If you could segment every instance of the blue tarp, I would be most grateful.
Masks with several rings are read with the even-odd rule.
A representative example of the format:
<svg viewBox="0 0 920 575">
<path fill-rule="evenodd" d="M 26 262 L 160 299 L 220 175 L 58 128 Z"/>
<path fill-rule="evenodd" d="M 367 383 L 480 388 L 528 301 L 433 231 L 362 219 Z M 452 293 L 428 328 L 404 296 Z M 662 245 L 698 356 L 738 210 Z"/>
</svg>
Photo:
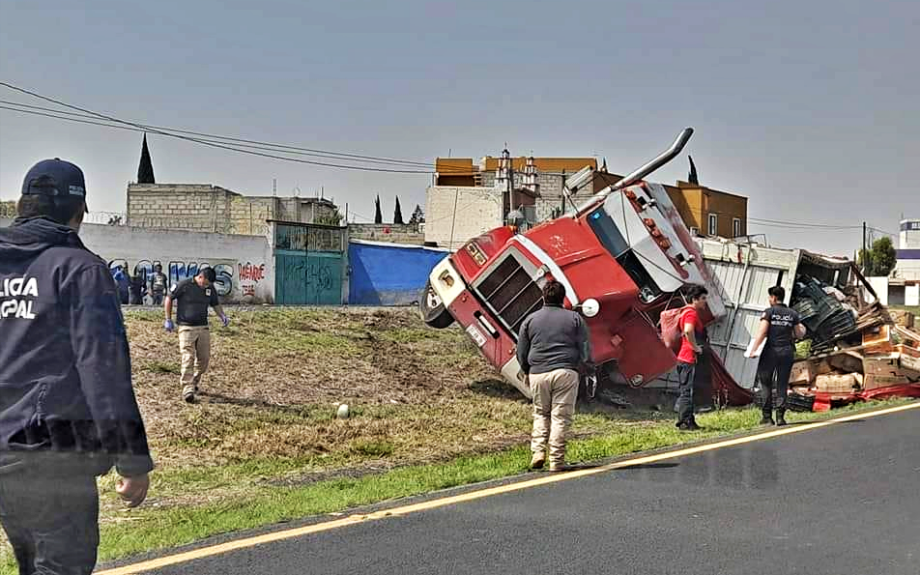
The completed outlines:
<svg viewBox="0 0 920 575">
<path fill-rule="evenodd" d="M 349 290 L 349 305 L 378 305 L 391 306 L 412 304 L 418 301 L 418 294 L 424 287 L 430 273 L 437 263 L 448 255 L 448 251 L 412 246 L 352 241 L 349 245 L 349 264 L 351 271 Z"/>
</svg>

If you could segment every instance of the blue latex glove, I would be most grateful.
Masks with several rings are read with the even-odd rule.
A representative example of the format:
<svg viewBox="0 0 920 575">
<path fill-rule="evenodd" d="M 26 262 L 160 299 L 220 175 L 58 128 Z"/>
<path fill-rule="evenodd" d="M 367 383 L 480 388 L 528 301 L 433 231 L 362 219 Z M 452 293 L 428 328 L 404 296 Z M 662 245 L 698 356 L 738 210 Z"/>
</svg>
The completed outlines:
<svg viewBox="0 0 920 575">
<path fill-rule="evenodd" d="M 226 316 L 221 317 L 221 321 L 223 325 L 225 328 L 229 326 L 230 322 L 230 318 Z"/>
<path fill-rule="evenodd" d="M 175 330 L 175 326 L 172 320 L 167 319 L 164 323 L 164 328 L 166 331 L 171 333 Z"/>
</svg>

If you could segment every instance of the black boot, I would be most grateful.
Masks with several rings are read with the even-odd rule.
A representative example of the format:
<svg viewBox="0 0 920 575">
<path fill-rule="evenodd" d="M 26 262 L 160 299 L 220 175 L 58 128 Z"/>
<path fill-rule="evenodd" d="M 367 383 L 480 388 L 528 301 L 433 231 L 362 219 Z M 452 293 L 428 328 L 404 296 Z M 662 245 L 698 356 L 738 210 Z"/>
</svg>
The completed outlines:
<svg viewBox="0 0 920 575">
<path fill-rule="evenodd" d="M 764 411 L 762 418 L 759 424 L 762 425 L 776 425 L 771 415 L 771 411 Z"/>
<path fill-rule="evenodd" d="M 785 413 L 785 410 L 779 409 L 776 412 L 776 424 L 778 427 L 788 425 L 784 417 Z"/>
</svg>

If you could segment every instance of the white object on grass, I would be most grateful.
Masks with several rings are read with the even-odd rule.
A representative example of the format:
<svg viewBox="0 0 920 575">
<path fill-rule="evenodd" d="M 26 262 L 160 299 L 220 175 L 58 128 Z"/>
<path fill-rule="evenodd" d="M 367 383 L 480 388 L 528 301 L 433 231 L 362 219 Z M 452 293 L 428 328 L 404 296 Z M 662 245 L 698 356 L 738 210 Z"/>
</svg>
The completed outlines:
<svg viewBox="0 0 920 575">
<path fill-rule="evenodd" d="M 347 419 L 349 416 L 349 406 L 346 404 L 340 404 L 337 410 L 337 418 L 342 419 Z"/>
</svg>

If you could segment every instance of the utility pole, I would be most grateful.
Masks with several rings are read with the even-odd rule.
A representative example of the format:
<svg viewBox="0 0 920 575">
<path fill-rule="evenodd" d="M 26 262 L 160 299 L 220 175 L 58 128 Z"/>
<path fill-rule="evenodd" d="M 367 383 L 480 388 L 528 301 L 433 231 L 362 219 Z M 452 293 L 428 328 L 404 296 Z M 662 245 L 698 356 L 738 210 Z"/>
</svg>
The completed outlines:
<svg viewBox="0 0 920 575">
<path fill-rule="evenodd" d="M 864 220 L 863 225 L 863 247 L 861 255 L 862 255 L 862 270 L 863 274 L 867 274 L 867 261 L 868 257 L 867 246 L 867 224 Z"/>
</svg>

